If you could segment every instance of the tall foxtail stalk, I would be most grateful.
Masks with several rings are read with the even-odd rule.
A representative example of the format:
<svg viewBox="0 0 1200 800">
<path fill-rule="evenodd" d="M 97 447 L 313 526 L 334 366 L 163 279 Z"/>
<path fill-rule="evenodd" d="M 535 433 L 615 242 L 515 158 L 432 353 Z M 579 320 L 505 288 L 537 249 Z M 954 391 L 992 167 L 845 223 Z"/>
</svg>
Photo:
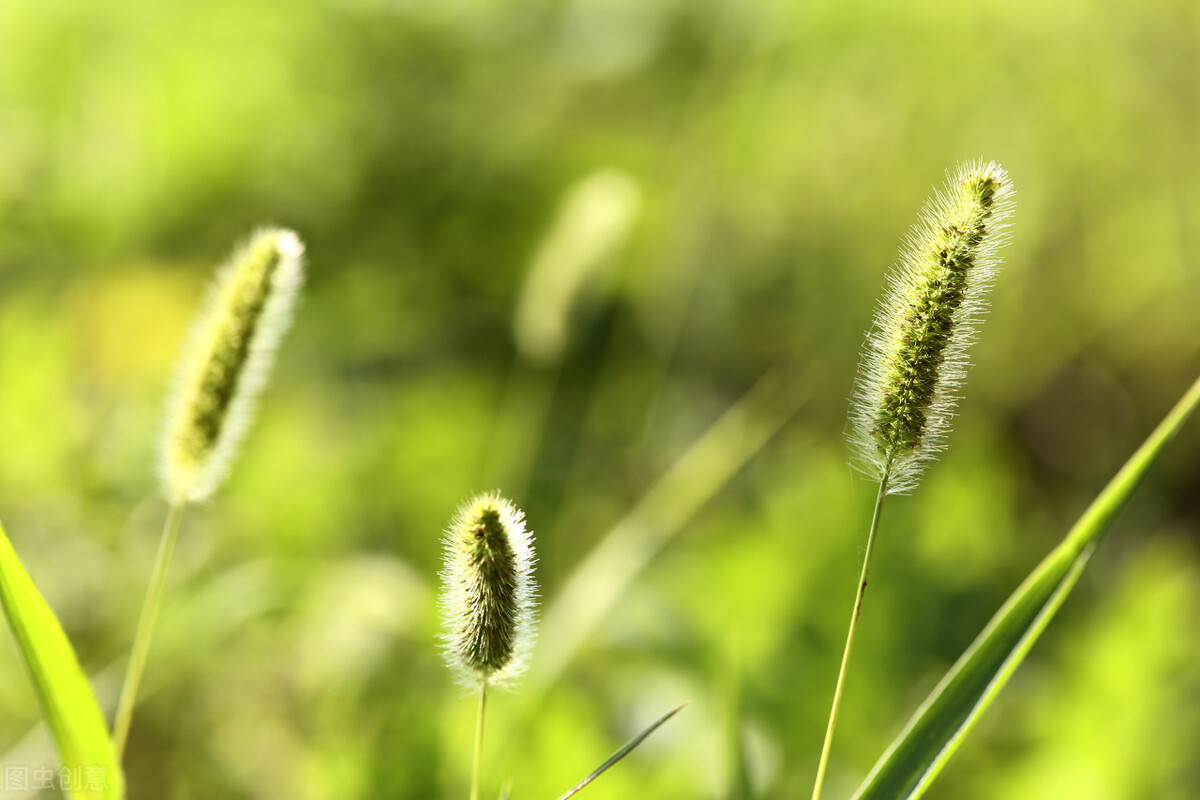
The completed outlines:
<svg viewBox="0 0 1200 800">
<path fill-rule="evenodd" d="M 867 340 L 851 411 L 852 439 L 858 466 L 878 483 L 878 491 L 813 792 L 813 800 L 819 800 L 825 776 L 884 501 L 888 494 L 912 491 L 929 461 L 944 448 L 959 389 L 966 372 L 968 349 L 984 306 L 983 298 L 999 263 L 997 250 L 1006 240 L 1004 221 L 1012 209 L 1012 184 L 999 164 L 976 162 L 959 166 L 945 187 L 930 199 L 904 241 L 899 261 L 891 273 Z"/>
<path fill-rule="evenodd" d="M 477 496 L 460 507 L 444 536 L 444 567 L 441 575 L 443 588 L 440 600 L 444 621 L 443 648 L 449 666 L 466 686 L 479 689 L 479 693 L 470 799 L 478 800 L 481 772 L 485 712 L 488 686 L 512 683 L 524 672 L 536 632 L 536 585 L 533 572 L 535 561 L 532 532 L 526 529 L 523 512 L 499 494 L 491 493 Z"/>
<path fill-rule="evenodd" d="M 174 390 L 170 398 L 159 468 L 163 491 L 170 505 L 140 617 L 114 722 L 113 739 L 118 760 L 123 755 L 159 609 L 167 573 L 186 503 L 207 499 L 224 479 L 252 417 L 256 397 L 267 381 L 275 351 L 287 329 L 303 278 L 303 245 L 294 232 L 280 229 L 266 229 L 258 231 L 219 272 L 205 305 L 193 326 L 176 374 Z"/>
</svg>

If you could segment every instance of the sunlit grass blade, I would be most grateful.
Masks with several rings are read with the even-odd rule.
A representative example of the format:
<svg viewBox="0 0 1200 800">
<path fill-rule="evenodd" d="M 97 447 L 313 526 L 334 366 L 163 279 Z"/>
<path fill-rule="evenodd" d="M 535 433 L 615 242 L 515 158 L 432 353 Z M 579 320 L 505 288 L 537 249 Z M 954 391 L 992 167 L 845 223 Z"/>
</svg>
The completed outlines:
<svg viewBox="0 0 1200 800">
<path fill-rule="evenodd" d="M 681 534 L 700 508 L 717 494 L 737 472 L 775 436 L 807 400 L 810 371 L 797 375 L 783 368 L 769 370 L 673 463 L 659 480 L 618 523 L 611 528 L 560 588 L 557 599 L 545 612 L 540 648 L 530 667 L 530 688 L 543 690 L 558 679 L 632 583 L 673 538 Z M 539 695 L 529 691 L 525 696 L 535 701 Z"/>
<path fill-rule="evenodd" d="M 637 747 L 658 728 L 689 704 L 685 702 L 665 714 L 623 745 L 589 775 L 556 800 L 566 800 L 575 795 L 611 767 L 620 761 Z"/>
<path fill-rule="evenodd" d="M 939 684 L 882 757 L 854 796 L 858 800 L 891 800 L 920 797 L 955 752 L 962 739 L 1007 682 L 1075 584 L 1100 539 L 1164 447 L 1200 403 L 1200 378 L 1090 505 L 1063 540 L 1024 581 Z"/>
<path fill-rule="evenodd" d="M 739 675 L 732 694 L 732 701 L 729 705 L 728 718 L 725 728 L 727 759 L 731 766 L 730 776 L 726 796 L 731 800 L 756 800 L 758 793 L 752 774 L 752 769 L 742 711 L 742 680 Z"/>
<path fill-rule="evenodd" d="M 21 563 L 2 527 L 0 527 L 0 599 L 37 695 L 44 718 L 53 736 L 63 766 L 71 774 L 72 797 L 99 800 L 118 799 L 124 797 L 123 774 L 115 757 L 106 722 L 90 685 L 60 624 Z"/>
</svg>

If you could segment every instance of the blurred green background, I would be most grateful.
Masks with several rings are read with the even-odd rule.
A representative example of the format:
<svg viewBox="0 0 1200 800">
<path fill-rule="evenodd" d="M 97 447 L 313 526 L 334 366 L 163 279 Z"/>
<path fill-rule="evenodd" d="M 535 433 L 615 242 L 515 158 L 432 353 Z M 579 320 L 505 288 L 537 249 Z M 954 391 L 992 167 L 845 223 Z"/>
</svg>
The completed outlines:
<svg viewBox="0 0 1200 800">
<path fill-rule="evenodd" d="M 948 167 L 978 156 L 1003 162 L 1018 188 L 1013 233 L 947 452 L 914 494 L 887 505 L 826 792 L 846 797 L 946 668 L 1200 371 L 1200 7 L 1192 0 L 986 0 L 978 3 L 683 0 L 192 2 L 9 0 L 0 5 L 0 514 L 31 573 L 60 615 L 105 703 L 113 703 L 165 510 L 153 477 L 160 413 L 179 345 L 213 268 L 260 223 L 293 226 L 309 245 L 307 294 L 232 479 L 212 502 L 188 512 L 127 758 L 132 798 L 446 798 L 465 797 L 475 704 L 452 680 L 436 649 L 439 535 L 459 501 L 497 487 L 525 509 L 537 537 L 545 622 L 529 678 L 490 704 L 485 797 L 511 776 L 514 799 L 556 797 L 647 722 L 684 699 L 692 705 L 590 790 L 589 798 L 793 798 L 810 792 L 875 489 L 850 469 L 843 433 L 860 344 L 898 241 Z M 1193 420 L 1122 516 L 1062 614 L 929 795 L 936 798 L 1197 798 L 1200 790 L 1200 427 Z M 0 761 L 20 766 L 55 762 L 14 647 L 0 643 Z"/>
</svg>

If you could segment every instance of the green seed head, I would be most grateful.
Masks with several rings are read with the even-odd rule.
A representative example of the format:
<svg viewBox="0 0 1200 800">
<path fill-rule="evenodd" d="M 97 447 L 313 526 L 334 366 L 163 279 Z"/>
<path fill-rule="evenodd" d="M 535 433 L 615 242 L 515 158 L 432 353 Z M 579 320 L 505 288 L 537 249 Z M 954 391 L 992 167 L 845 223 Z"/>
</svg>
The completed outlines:
<svg viewBox="0 0 1200 800">
<path fill-rule="evenodd" d="M 639 186 L 630 176 L 618 170 L 606 168 L 590 174 L 570 188 L 561 202 L 556 221 L 542 242 L 521 291 L 514 319 L 515 340 L 521 356 L 544 366 L 558 363 L 568 344 L 571 316 L 588 294 L 587 290 L 627 239 L 638 216 L 641 200 Z"/>
<path fill-rule="evenodd" d="M 535 559 L 531 532 L 526 531 L 522 512 L 495 492 L 477 496 L 460 507 L 444 536 L 444 568 L 441 574 L 443 585 L 441 603 L 445 628 L 444 649 L 449 664 L 466 684 L 501 684 L 512 681 L 524 671 L 535 634 L 536 586 L 533 573 Z"/>
<path fill-rule="evenodd" d="M 292 309 L 303 279 L 303 245 L 293 232 L 267 228 L 256 233 L 219 273 L 202 312 L 194 324 L 177 372 L 175 389 L 170 398 L 160 469 L 165 494 L 172 501 L 201 500 L 209 496 L 223 480 L 252 416 L 255 398 L 266 382 L 275 351 L 290 322 Z"/>
<path fill-rule="evenodd" d="M 889 493 L 913 489 L 925 464 L 944 447 L 957 396 L 967 365 L 967 350 L 984 306 L 982 298 L 994 275 L 999 262 L 996 251 L 1007 239 L 1003 222 L 1012 209 L 1012 185 L 1005 171 L 995 163 L 973 163 L 960 166 L 944 188 L 927 203 L 916 225 L 908 233 L 867 340 L 852 410 L 853 440 L 860 466 L 876 480 L 888 476 Z"/>
</svg>

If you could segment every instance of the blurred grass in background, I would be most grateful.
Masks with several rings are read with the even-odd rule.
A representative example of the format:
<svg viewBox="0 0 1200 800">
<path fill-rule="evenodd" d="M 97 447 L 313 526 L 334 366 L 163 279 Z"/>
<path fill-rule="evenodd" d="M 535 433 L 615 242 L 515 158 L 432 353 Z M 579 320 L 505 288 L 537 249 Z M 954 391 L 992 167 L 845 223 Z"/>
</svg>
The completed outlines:
<svg viewBox="0 0 1200 800">
<path fill-rule="evenodd" d="M 828 780 L 830 797 L 849 793 L 930 687 L 1190 382 L 1200 366 L 1200 8 L 1186 0 L 944 3 L 628 0 L 493 3 L 384 1 L 147 3 L 15 0 L 0 6 L 0 513 L 31 573 L 62 618 L 106 703 L 114 700 L 164 510 L 151 475 L 165 384 L 206 280 L 234 241 L 266 222 L 294 227 L 308 243 L 307 296 L 230 485 L 186 521 L 127 759 L 133 798 L 439 798 L 465 795 L 473 712 L 435 650 L 439 533 L 461 499 L 497 487 L 525 509 L 536 533 L 547 617 L 575 570 L 615 525 L 620 548 L 591 574 L 616 602 L 571 650 L 544 638 L 524 690 L 495 697 L 485 771 L 490 786 L 511 775 L 517 798 L 555 797 L 655 716 L 687 698 L 693 705 L 588 791 L 593 798 L 792 797 L 810 790 L 874 489 L 850 471 L 842 435 L 860 344 L 898 240 L 947 167 L 976 156 L 1002 161 L 1018 188 L 1014 230 L 948 452 L 915 495 L 889 506 Z M 941 798 L 1191 798 L 1200 794 L 1200 551 L 1200 435 L 1193 424 L 1154 471 L 1047 638 L 929 795 Z M 54 763 L 13 647 L 0 644 L 0 742 L 6 764 Z M 732 406 L 736 414 L 683 466 L 677 462 Z"/>
</svg>

